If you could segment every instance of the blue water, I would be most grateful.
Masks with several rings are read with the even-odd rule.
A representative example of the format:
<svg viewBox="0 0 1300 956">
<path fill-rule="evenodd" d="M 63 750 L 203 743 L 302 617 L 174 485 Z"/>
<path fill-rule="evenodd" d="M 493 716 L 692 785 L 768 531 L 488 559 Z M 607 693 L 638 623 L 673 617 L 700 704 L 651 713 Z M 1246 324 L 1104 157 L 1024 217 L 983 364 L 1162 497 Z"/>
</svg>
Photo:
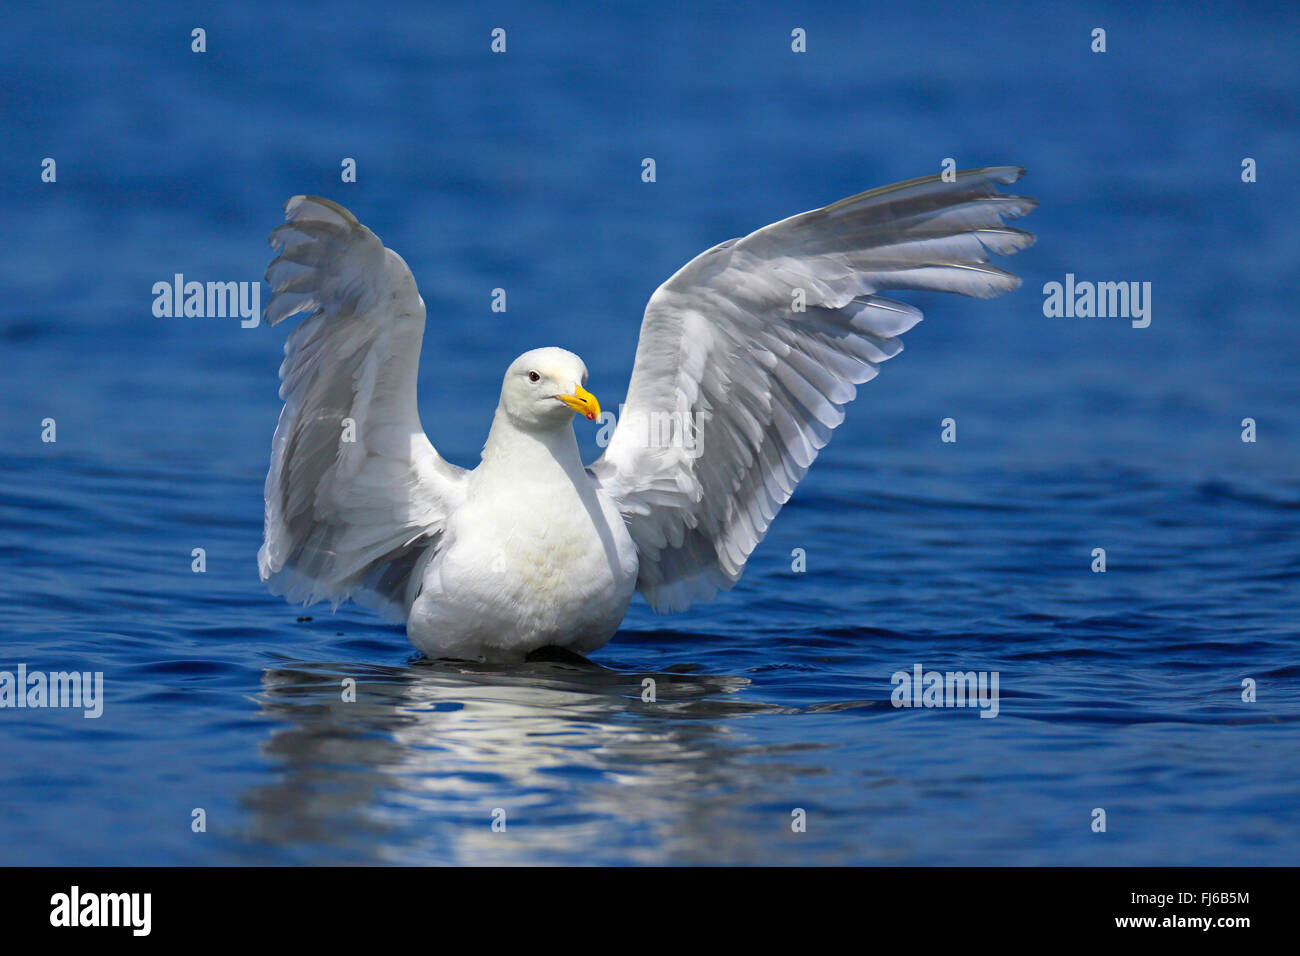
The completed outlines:
<svg viewBox="0 0 1300 956">
<path fill-rule="evenodd" d="M 0 37 L 0 141 L 4 142 L 0 408 L 0 669 L 103 671 L 106 703 L 97 721 L 70 710 L 0 710 L 0 863 L 694 863 L 1288 864 L 1300 849 L 1300 668 L 1297 645 L 1300 443 L 1295 286 L 1300 267 L 1295 159 L 1300 153 L 1300 14 L 1258 6 L 1090 4 L 770 7 L 655 4 L 640 12 L 580 0 L 540 7 L 319 4 L 13 7 Z M 1004 263 L 1026 279 L 1020 292 L 991 302 L 913 294 L 928 316 L 860 398 L 730 595 L 676 617 L 655 617 L 639 600 L 594 667 L 540 662 L 508 670 L 418 660 L 401 631 L 354 607 L 296 609 L 265 593 L 255 562 L 284 328 L 242 328 L 236 319 L 154 318 L 153 282 L 259 279 L 285 197 L 316 192 L 342 201 L 412 265 L 429 311 L 420 387 L 425 428 L 449 461 L 474 464 L 507 362 L 528 347 L 557 344 L 581 353 L 606 407 L 622 399 L 644 302 L 658 283 L 707 245 L 866 188 L 937 171 L 946 156 L 961 167 L 1023 163 L 1039 245 Z M 1042 285 L 1065 276 L 1152 282 L 1152 323 L 1043 317 Z M 892 708 L 890 675 L 913 668 L 999 672 L 1000 711 Z M 507 28 L 507 54 L 487 52 L 495 26 Z M 358 183 L 340 183 L 342 157 L 358 160 Z M 189 52 L 192 27 L 206 28 L 208 53 Z M 1108 29 L 1108 53 L 1089 52 L 1095 26 Z M 808 53 L 790 52 L 792 28 L 807 30 Z M 495 287 L 508 289 L 508 313 L 489 310 Z M 1241 182 L 1242 158 L 1257 160 L 1258 183 Z M 57 159 L 57 183 L 39 181 L 45 156 Z M 657 679 L 658 703 L 641 701 L 643 677 Z M 639 180 L 645 156 L 657 159 L 657 183 Z M 958 442 L 939 441 L 945 417 L 957 419 Z M 1107 572 L 1091 572 L 1093 548 L 1106 549 Z M 1240 440 L 1245 417 L 1257 421 L 1258 442 Z M 57 442 L 40 441 L 44 418 L 56 419 Z M 357 681 L 358 701 L 341 701 L 343 679 Z M 577 423 L 590 458 L 595 428 Z"/>
</svg>

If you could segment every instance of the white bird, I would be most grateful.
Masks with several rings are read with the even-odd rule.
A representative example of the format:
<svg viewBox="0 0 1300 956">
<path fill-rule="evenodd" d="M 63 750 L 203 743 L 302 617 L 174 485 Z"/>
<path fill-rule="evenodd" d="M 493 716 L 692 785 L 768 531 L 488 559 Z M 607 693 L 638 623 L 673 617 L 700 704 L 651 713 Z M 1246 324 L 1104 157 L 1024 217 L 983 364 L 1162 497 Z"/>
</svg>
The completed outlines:
<svg viewBox="0 0 1300 956">
<path fill-rule="evenodd" d="M 1011 254 L 1034 243 L 1033 235 L 1003 223 L 1031 212 L 1037 202 L 997 191 L 1024 174 L 1018 167 L 996 167 L 921 178 L 869 191 L 720 244 L 693 259 L 653 293 L 646 308 L 623 415 L 600 459 L 584 469 L 573 429 L 573 415 L 601 416 L 581 358 L 557 347 L 528 351 L 510 364 L 479 465 L 470 471 L 443 461 L 421 428 L 415 388 L 426 309 L 407 264 L 341 205 L 319 197 L 295 196 L 286 203 L 286 222 L 272 232 L 267 323 L 307 314 L 286 341 L 280 395 L 284 399 L 265 485 L 265 541 L 258 555 L 260 574 L 273 591 L 295 602 L 358 600 L 405 624 L 412 644 L 427 656 L 510 663 L 548 645 L 589 654 L 613 637 L 636 590 L 658 611 L 679 611 L 733 586 L 775 516 L 844 416 L 844 407 L 902 346 L 898 337 L 922 319 L 917 308 L 877 295 L 888 288 L 945 291 L 988 298 L 1019 287 L 1018 277 L 988 264 L 990 253 Z"/>
</svg>

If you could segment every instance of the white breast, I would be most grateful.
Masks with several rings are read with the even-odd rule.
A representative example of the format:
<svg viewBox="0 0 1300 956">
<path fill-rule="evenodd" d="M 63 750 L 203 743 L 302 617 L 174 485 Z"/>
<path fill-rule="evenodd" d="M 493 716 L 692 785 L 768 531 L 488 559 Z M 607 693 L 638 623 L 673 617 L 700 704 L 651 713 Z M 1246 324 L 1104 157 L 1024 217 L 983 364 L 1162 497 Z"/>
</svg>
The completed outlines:
<svg viewBox="0 0 1300 956">
<path fill-rule="evenodd" d="M 441 553 L 425 570 L 422 592 L 413 605 L 407 628 L 411 641 L 427 655 L 487 660 L 515 660 L 542 646 L 555 645 L 586 653 L 601 647 L 615 633 L 627 609 L 637 579 L 637 551 L 616 508 L 583 472 L 577 481 L 560 473 L 525 476 L 476 471 L 467 502 L 453 514 Z"/>
</svg>

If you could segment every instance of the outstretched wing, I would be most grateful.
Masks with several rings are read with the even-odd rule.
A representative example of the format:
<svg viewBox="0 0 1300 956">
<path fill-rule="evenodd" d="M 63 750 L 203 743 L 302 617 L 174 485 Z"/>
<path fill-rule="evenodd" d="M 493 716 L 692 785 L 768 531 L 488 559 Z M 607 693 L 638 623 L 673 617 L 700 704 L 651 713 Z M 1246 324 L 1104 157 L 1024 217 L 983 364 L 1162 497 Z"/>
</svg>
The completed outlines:
<svg viewBox="0 0 1300 956">
<path fill-rule="evenodd" d="M 647 305 L 623 416 L 606 450 L 589 470 L 617 502 L 640 553 L 639 589 L 657 611 L 680 610 L 736 583 L 748 557 L 844 415 L 843 408 L 883 362 L 903 349 L 898 337 L 922 319 L 919 309 L 876 295 L 886 289 L 936 290 L 988 298 L 1019 287 L 1018 277 L 988 264 L 989 253 L 1010 254 L 1033 244 L 1032 234 L 1005 226 L 1003 220 L 1025 215 L 1038 204 L 1033 200 L 999 193 L 994 185 L 1014 183 L 1024 172 L 1017 167 L 1000 167 L 958 172 L 950 183 L 937 175 L 883 187 L 774 224 L 700 254 L 655 291 Z"/>
<path fill-rule="evenodd" d="M 274 592 L 294 602 L 341 601 L 350 597 L 403 621 L 417 588 L 422 561 L 436 546 L 447 514 L 463 496 L 464 470 L 444 462 L 423 433 L 417 409 L 416 382 L 426 310 L 406 263 L 342 206 L 321 197 L 294 196 L 285 205 L 287 222 L 271 232 L 271 246 L 279 252 L 265 274 L 273 293 L 264 314 L 272 326 L 292 314 L 308 315 L 289 336 L 280 370 L 282 408 L 265 485 L 265 540 L 258 557 L 260 574 Z"/>
</svg>

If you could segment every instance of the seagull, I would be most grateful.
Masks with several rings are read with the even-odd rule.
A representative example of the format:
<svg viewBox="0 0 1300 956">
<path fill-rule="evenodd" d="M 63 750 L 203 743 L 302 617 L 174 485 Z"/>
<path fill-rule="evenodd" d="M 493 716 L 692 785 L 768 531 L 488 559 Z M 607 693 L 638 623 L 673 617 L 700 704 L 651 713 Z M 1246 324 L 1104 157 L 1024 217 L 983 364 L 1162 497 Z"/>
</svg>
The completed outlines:
<svg viewBox="0 0 1300 956">
<path fill-rule="evenodd" d="M 930 176 L 886 186 L 775 223 L 702 252 L 656 289 L 646 307 L 623 411 L 599 459 L 584 468 L 572 424 L 576 416 L 609 423 L 587 386 L 588 368 L 576 354 L 554 347 L 526 351 L 508 366 L 479 465 L 469 470 L 444 461 L 422 429 L 417 406 L 417 375 L 426 311 L 408 264 L 342 206 L 328 199 L 298 194 L 285 203 L 285 221 L 270 234 L 268 325 L 305 315 L 288 337 L 280 370 L 282 409 L 272 443 L 258 571 L 272 592 L 296 603 L 355 601 L 405 625 L 410 642 L 427 657 L 510 664 L 546 647 L 586 656 L 612 639 L 637 591 L 657 613 L 681 611 L 736 585 L 751 554 L 845 414 L 843 409 L 902 345 L 899 337 L 923 318 L 918 308 L 880 295 L 881 290 L 945 291 L 987 299 L 1018 288 L 1020 279 L 988 262 L 1032 245 L 1033 235 L 1004 223 L 1032 212 L 1037 201 L 999 191 L 1025 173 L 1020 167 L 992 167 Z"/>
</svg>

